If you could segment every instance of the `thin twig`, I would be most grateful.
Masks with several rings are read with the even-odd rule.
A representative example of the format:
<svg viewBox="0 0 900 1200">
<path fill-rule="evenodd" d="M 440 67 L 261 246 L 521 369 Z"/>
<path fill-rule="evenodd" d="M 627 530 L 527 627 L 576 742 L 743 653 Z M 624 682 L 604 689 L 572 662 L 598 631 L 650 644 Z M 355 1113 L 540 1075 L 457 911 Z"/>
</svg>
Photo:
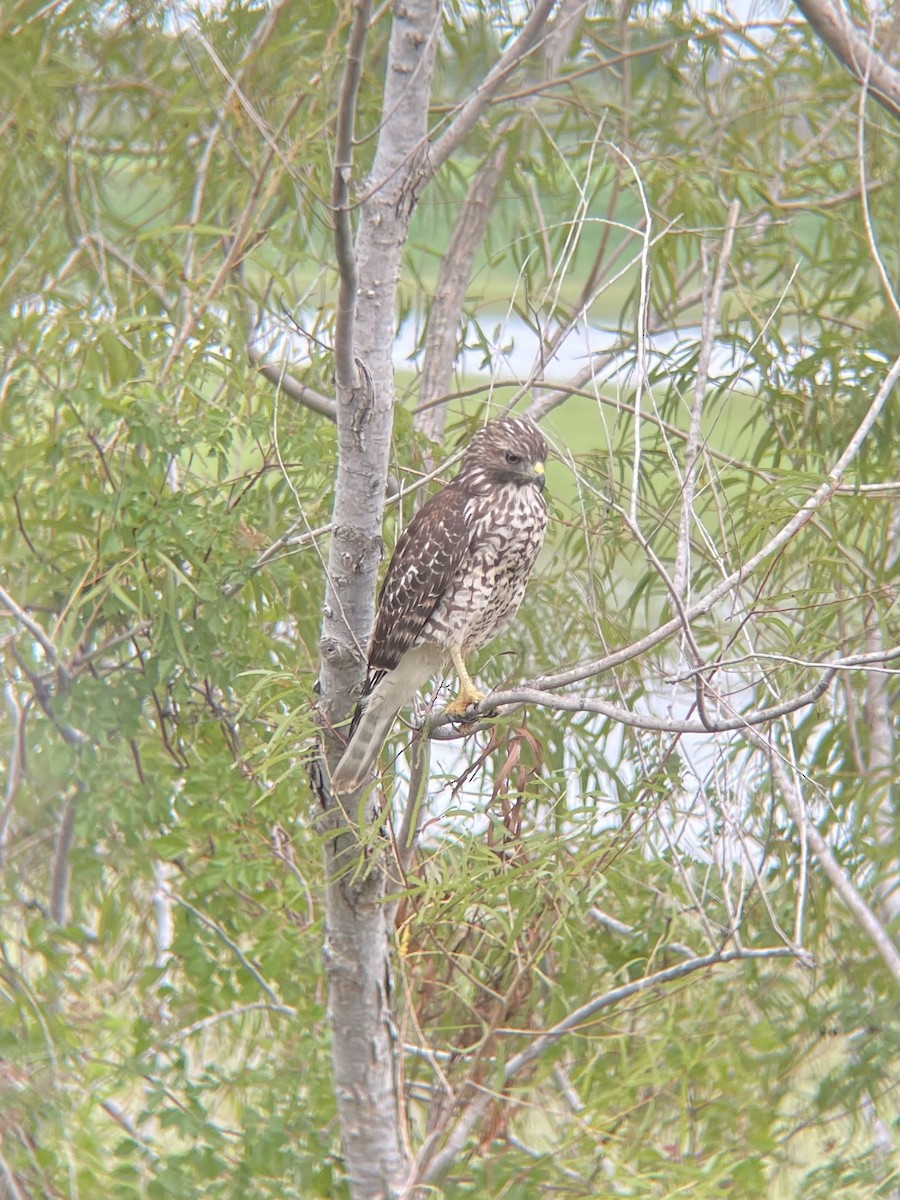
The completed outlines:
<svg viewBox="0 0 900 1200">
<path fill-rule="evenodd" d="M 789 774 L 783 759 L 763 737 L 754 731 L 748 731 L 748 737 L 757 748 L 767 755 L 772 772 L 792 819 L 799 830 L 804 830 L 807 841 L 834 890 L 877 950 L 896 984 L 900 987 L 900 954 L 887 931 L 839 864 L 830 847 L 809 817 L 795 776 Z"/>
<path fill-rule="evenodd" d="M 590 906 L 587 910 L 588 917 L 621 937 L 636 938 L 643 936 L 642 931 L 614 917 L 595 906 Z M 688 959 L 696 958 L 696 951 L 683 943 L 666 941 L 655 947 L 656 953 L 667 951 Z"/>
<path fill-rule="evenodd" d="M 236 943 L 225 932 L 218 923 L 191 904 L 172 889 L 168 887 L 167 892 L 173 900 L 197 918 L 201 923 L 215 934 L 232 952 L 241 964 L 256 981 L 260 988 L 269 998 L 273 1005 L 279 1008 L 285 1008 L 283 1002 L 271 986 L 264 978 L 258 969 L 254 966 Z"/>
<path fill-rule="evenodd" d="M 54 666 L 60 666 L 59 655 L 55 647 L 39 624 L 31 618 L 2 586 L 0 586 L 0 602 L 32 636 L 37 641 L 44 651 L 50 663 Z"/>
<path fill-rule="evenodd" d="M 357 97 L 362 73 L 363 55 L 371 9 L 371 0 L 355 0 L 354 11 L 336 117 L 336 139 L 331 194 L 335 254 L 339 277 L 338 300 L 335 318 L 334 342 L 335 348 L 335 378 L 339 393 L 348 393 L 353 388 L 356 377 L 354 353 L 354 322 L 357 286 L 357 269 L 351 220 L 350 187 L 352 179 L 355 114 Z"/>
<path fill-rule="evenodd" d="M 297 1010 L 291 1006 L 260 1001 L 235 1006 L 231 1008 L 213 1013 L 176 1031 L 172 1032 L 169 1036 L 171 1040 L 182 1040 L 204 1031 L 222 1021 L 241 1017 L 250 1012 L 256 1012 L 275 1013 L 293 1018 L 297 1017 Z"/>
<path fill-rule="evenodd" d="M 688 598 L 690 573 L 690 533 L 694 518 L 693 504 L 695 499 L 702 432 L 701 422 L 708 384 L 711 358 L 727 270 L 733 244 L 740 203 L 735 199 L 730 206 L 714 279 L 703 309 L 700 350 L 694 386 L 687 441 L 685 446 L 680 519 L 673 576 L 674 589 L 679 597 Z"/>
<path fill-rule="evenodd" d="M 99 1101 L 100 1105 L 107 1113 L 152 1160 L 157 1161 L 159 1156 L 150 1143 L 140 1133 L 128 1113 L 113 1100 L 106 1098 Z"/>
</svg>

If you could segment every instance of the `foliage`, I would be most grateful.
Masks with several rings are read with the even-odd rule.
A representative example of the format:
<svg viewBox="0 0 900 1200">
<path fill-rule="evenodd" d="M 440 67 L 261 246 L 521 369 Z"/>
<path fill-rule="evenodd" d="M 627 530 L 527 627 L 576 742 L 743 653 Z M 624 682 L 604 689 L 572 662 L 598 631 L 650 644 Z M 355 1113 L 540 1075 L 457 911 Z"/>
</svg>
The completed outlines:
<svg viewBox="0 0 900 1200">
<path fill-rule="evenodd" d="M 293 380 L 328 397 L 336 278 L 329 259 L 332 122 L 350 15 L 331 6 L 45 6 L 22 0 L 1 14 L 0 485 L 6 791 L 0 818 L 3 1007 L 0 1011 L 0 1195 L 346 1196 L 331 1078 L 323 969 L 322 839 L 306 782 L 335 451 L 334 427 L 256 369 L 291 352 Z M 436 741 L 421 843 L 399 897 L 395 988 L 414 1149 L 481 1085 L 495 1097 L 442 1188 L 454 1196 L 868 1196 L 896 1189 L 896 983 L 813 861 L 763 753 L 740 730 L 685 736 L 663 718 L 697 720 L 690 650 L 675 637 L 580 684 L 582 697 L 663 722 L 636 729 L 605 713 L 532 708 L 467 741 Z M 855 88 L 802 24 L 776 17 L 744 26 L 678 5 L 592 8 L 553 88 L 522 72 L 423 194 L 406 249 L 400 313 L 415 345 L 401 381 L 413 410 L 434 280 L 461 197 L 497 137 L 513 145 L 467 297 L 465 341 L 491 367 L 490 404 L 517 394 L 498 347 L 553 333 L 581 311 L 613 339 L 616 375 L 580 380 L 544 424 L 552 443 L 553 534 L 515 633 L 494 647 L 479 674 L 497 687 L 631 644 L 679 613 L 664 576 L 689 541 L 688 605 L 750 559 L 811 497 L 854 434 L 898 351 L 896 320 L 875 256 L 893 279 L 899 132 L 874 105 L 858 124 Z M 900 432 L 895 401 L 856 456 L 841 492 L 758 570 L 691 623 L 698 652 L 714 667 L 714 716 L 749 715 L 813 688 L 825 660 L 887 650 L 898 640 L 896 452 Z M 896 861 L 896 835 L 884 828 L 897 767 L 882 740 L 896 720 L 890 663 L 840 672 L 817 701 L 764 727 L 771 748 L 804 781 L 809 814 L 859 891 L 877 907 Z M 449 7 L 440 50 L 433 127 L 489 68 L 520 16 L 494 5 Z M 592 999 L 719 947 L 795 949 L 798 956 L 731 962 L 635 993 L 593 1016 L 509 1081 L 504 1068 L 536 1035 Z M 710 291 L 734 200 L 739 204 L 703 408 L 690 539 L 681 522 L 686 444 Z M 388 16 L 371 33 L 358 111 L 360 187 L 378 126 Z M 450 397 L 450 452 L 487 408 L 480 372 Z M 406 412 L 397 412 L 394 451 L 404 483 L 422 452 Z M 653 341 L 639 361 L 635 333 L 644 301 Z M 586 356 L 577 332 L 567 341 L 571 380 Z M 263 549 L 292 531 L 293 539 L 260 568 Z M 551 372 L 532 389 L 539 402 L 557 387 Z"/>
</svg>

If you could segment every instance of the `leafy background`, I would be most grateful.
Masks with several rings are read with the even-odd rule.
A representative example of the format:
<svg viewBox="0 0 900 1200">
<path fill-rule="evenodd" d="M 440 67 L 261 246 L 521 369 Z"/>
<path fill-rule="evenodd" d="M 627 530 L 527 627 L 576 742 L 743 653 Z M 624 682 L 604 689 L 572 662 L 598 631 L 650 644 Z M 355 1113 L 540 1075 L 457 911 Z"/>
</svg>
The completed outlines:
<svg viewBox="0 0 900 1200">
<path fill-rule="evenodd" d="M 262 376 L 247 350 L 293 355 L 292 376 L 327 397 L 335 288 L 328 207 L 334 105 L 349 16 L 329 3 L 203 9 L 18 3 L 0 15 L 0 347 L 0 556 L 6 604 L 0 631 L 5 702 L 0 1040 L 0 1195 L 340 1197 L 344 1192 L 325 1012 L 321 850 L 303 765 L 311 738 L 326 534 L 336 456 L 333 426 Z M 731 964 L 638 995 L 589 1019 L 503 1093 L 445 1187 L 446 1196 L 890 1196 L 897 1190 L 896 993 L 880 959 L 814 868 L 760 757 L 738 733 L 694 741 L 592 715 L 533 711 L 453 753 L 439 747 L 422 845 L 399 909 L 395 983 L 413 1144 L 464 1077 L 498 1088 L 498 1064 L 578 1004 L 723 940 L 736 925 L 746 946 L 802 943 L 806 957 Z M 705 446 L 690 586 L 699 595 L 766 541 L 811 493 L 852 435 L 897 351 L 897 314 L 874 258 L 896 279 L 897 126 L 856 91 L 802 23 L 769 9 L 747 24 L 677 4 L 591 9 L 564 86 L 535 95 L 510 133 L 520 100 L 513 86 L 425 193 L 409 239 L 399 320 L 421 335 L 446 239 L 469 180 L 498 136 L 514 141 L 467 299 L 467 342 L 489 356 L 508 313 L 550 332 L 601 279 L 612 280 L 587 309 L 634 356 L 643 214 L 651 213 L 649 321 L 679 338 L 651 367 L 642 434 L 641 530 L 662 562 L 675 558 L 684 438 L 697 364 L 704 264 L 714 264 L 733 200 L 741 204 L 702 426 Z M 492 649 L 481 675 L 494 684 L 629 643 L 672 615 L 670 595 L 627 520 L 634 451 L 634 377 L 624 373 L 605 386 L 589 383 L 551 414 L 553 534 L 515 632 Z M 855 462 L 849 487 L 743 591 L 696 624 L 699 645 L 735 659 L 731 705 L 744 712 L 811 687 L 813 659 L 897 642 L 896 403 Z M 857 671 L 771 734 L 807 782 L 810 811 L 847 873 L 874 904 L 896 859 L 896 833 L 883 824 L 896 767 L 873 754 L 873 679 Z M 447 8 L 433 127 L 493 62 L 517 14 L 494 5 Z M 682 714 L 693 693 L 671 643 L 590 683 L 591 691 L 634 711 Z M 503 372 L 461 376 L 449 405 L 448 452 L 515 390 Z M 399 369 L 395 471 L 411 482 L 424 449 L 412 423 L 421 354 Z M 387 18 L 373 30 L 359 107 L 361 180 L 378 120 Z M 256 571 L 263 549 L 294 529 L 295 541 Z"/>
</svg>

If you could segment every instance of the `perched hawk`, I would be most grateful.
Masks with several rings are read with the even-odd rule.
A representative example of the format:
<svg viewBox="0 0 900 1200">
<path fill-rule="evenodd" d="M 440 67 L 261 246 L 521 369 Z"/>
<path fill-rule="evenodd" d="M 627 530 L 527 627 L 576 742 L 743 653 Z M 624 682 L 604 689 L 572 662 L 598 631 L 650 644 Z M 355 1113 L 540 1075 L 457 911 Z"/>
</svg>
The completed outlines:
<svg viewBox="0 0 900 1200">
<path fill-rule="evenodd" d="M 335 792 L 349 792 L 364 783 L 399 710 L 450 660 L 460 680 L 460 693 L 446 710 L 457 717 L 482 698 L 466 669 L 465 658 L 507 627 L 518 610 L 547 525 L 547 510 L 543 496 L 547 442 L 528 418 L 510 417 L 489 423 L 472 438 L 455 479 L 421 507 L 400 536 L 381 589 L 368 658 L 368 677 L 347 747 L 332 777 Z"/>
</svg>

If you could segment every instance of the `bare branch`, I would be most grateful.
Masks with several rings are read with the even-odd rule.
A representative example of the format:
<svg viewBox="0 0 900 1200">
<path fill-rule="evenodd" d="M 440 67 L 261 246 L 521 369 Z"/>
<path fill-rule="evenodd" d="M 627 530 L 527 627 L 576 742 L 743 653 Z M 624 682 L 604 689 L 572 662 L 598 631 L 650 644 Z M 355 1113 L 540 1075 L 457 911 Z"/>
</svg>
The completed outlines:
<svg viewBox="0 0 900 1200">
<path fill-rule="evenodd" d="M 416 426 L 433 441 L 439 440 L 445 428 L 446 407 L 432 403 L 449 391 L 455 359 L 459 318 L 474 259 L 492 211 L 492 203 L 507 156 L 507 145 L 502 141 L 490 157 L 480 166 L 471 184 L 462 209 L 454 227 L 447 251 L 443 258 L 428 317 L 424 364 L 419 390 L 419 403 L 428 406 L 419 411 L 415 419 Z"/>
<path fill-rule="evenodd" d="M 796 773 L 789 774 L 783 759 L 763 737 L 754 731 L 748 731 L 747 735 L 755 746 L 767 755 L 773 775 L 791 816 L 798 829 L 803 831 L 814 854 L 833 888 L 878 952 L 895 982 L 900 988 L 900 953 L 882 924 L 839 864 L 830 847 L 809 818 L 796 778 Z"/>
<path fill-rule="evenodd" d="M 508 1060 L 503 1071 L 503 1084 L 509 1084 L 524 1069 L 557 1043 L 563 1037 L 602 1011 L 626 1001 L 643 992 L 683 978 L 698 971 L 739 961 L 799 957 L 802 952 L 783 946 L 756 949 L 735 949 L 693 958 L 631 982 L 595 998 L 571 1012 L 568 1016 L 531 1041 L 525 1049 Z M 479 1090 L 463 1109 L 440 1152 L 419 1164 L 416 1183 L 429 1183 L 441 1178 L 457 1159 L 475 1127 L 494 1098 L 494 1093 L 485 1088 Z M 404 1196 L 413 1194 L 410 1188 Z"/>
<path fill-rule="evenodd" d="M 432 146 L 430 153 L 430 165 L 432 173 L 437 171 L 469 133 L 503 82 L 520 64 L 536 46 L 547 27 L 548 19 L 558 0 L 537 0 L 519 33 L 482 82 L 460 107 L 448 128 Z"/>
<path fill-rule="evenodd" d="M 831 0 L 794 0 L 796 6 L 825 44 L 858 82 L 865 85 L 876 101 L 880 104 L 896 119 L 900 120 L 900 71 L 893 67 L 882 57 L 856 25 L 842 5 Z"/>
<path fill-rule="evenodd" d="M 335 401 L 302 383 L 288 372 L 286 364 L 278 365 L 266 362 L 263 353 L 255 347 L 250 346 L 247 351 L 249 359 L 264 377 L 292 399 L 334 422 L 337 418 L 337 409 Z"/>
<path fill-rule="evenodd" d="M 357 272 L 351 219 L 350 186 L 352 179 L 354 134 L 356 102 L 362 73 L 362 59 L 371 11 L 371 0 L 356 0 L 337 112 L 335 153 L 332 180 L 331 203 L 334 225 L 334 243 L 339 279 L 339 288 L 335 329 L 335 377 L 339 389 L 352 389 L 356 379 L 354 360 L 354 321 L 357 286 Z"/>
<path fill-rule="evenodd" d="M 557 711 L 595 713 L 629 727 L 668 733 L 700 734 L 732 732 L 767 723 L 815 703 L 825 694 L 837 671 L 827 669 L 825 675 L 814 687 L 788 701 L 750 714 L 739 714 L 729 719 L 706 719 L 693 721 L 669 717 L 656 717 L 616 705 L 598 698 L 577 693 L 569 695 L 549 692 L 540 686 L 524 687 L 489 694 L 470 711 L 473 723 L 481 713 L 529 704 Z M 442 712 L 431 718 L 436 736 L 438 730 L 447 727 L 453 719 Z M 474 732 L 476 727 L 470 724 L 467 715 L 466 732 Z"/>
</svg>

